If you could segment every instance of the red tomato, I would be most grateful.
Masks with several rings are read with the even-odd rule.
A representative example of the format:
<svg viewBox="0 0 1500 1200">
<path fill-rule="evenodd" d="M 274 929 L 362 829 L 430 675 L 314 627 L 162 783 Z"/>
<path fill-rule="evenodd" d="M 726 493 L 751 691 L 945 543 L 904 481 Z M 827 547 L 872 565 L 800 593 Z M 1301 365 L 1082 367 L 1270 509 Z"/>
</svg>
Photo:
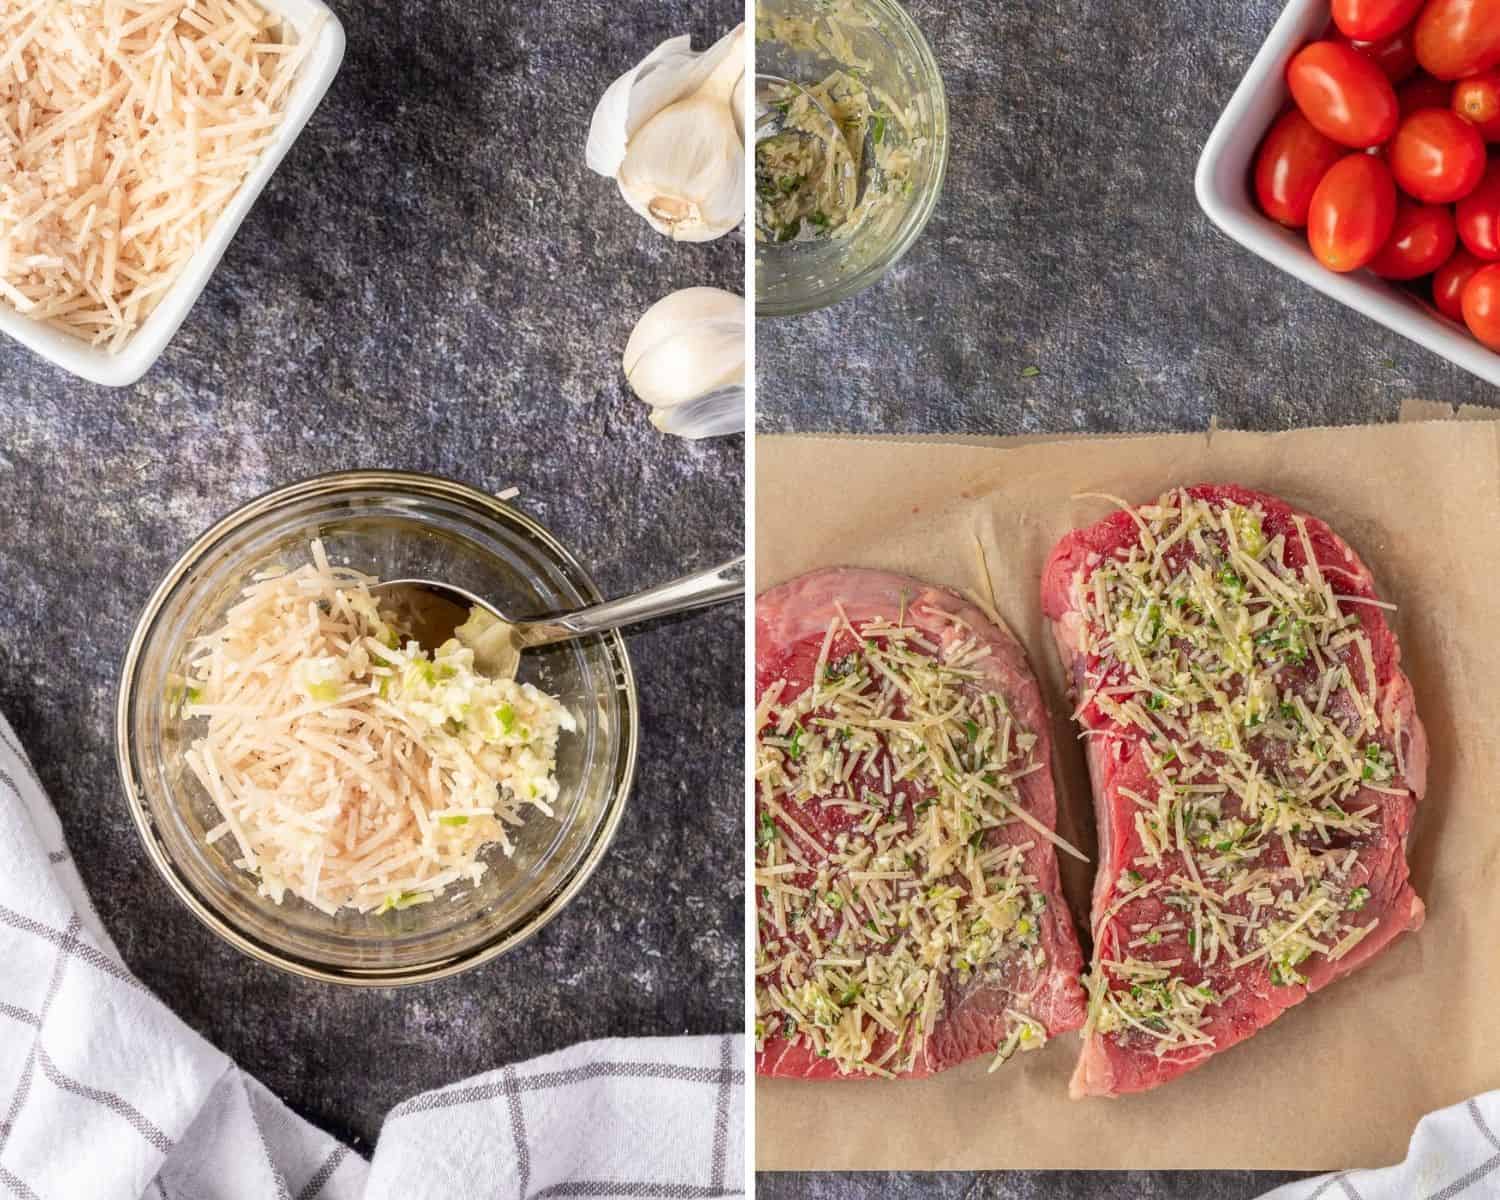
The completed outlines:
<svg viewBox="0 0 1500 1200">
<path fill-rule="evenodd" d="M 1492 70 L 1459 82 L 1454 89 L 1451 102 L 1453 111 L 1473 125 L 1487 142 L 1500 142 L 1500 70 Z"/>
<path fill-rule="evenodd" d="M 1386 142 L 1396 130 L 1400 115 L 1392 83 L 1375 63 L 1345 43 L 1318 40 L 1305 47 L 1294 56 L 1287 68 L 1288 84 L 1298 107 L 1318 131 L 1347 147 L 1364 148 Z"/>
<path fill-rule="evenodd" d="M 1478 131 L 1448 108 L 1422 110 L 1404 119 L 1389 147 L 1390 163 L 1399 187 L 1416 199 L 1433 204 L 1452 203 L 1468 195 L 1479 185 L 1486 168 L 1486 147 Z"/>
<path fill-rule="evenodd" d="M 1500 261 L 1500 158 L 1490 163 L 1478 188 L 1458 204 L 1456 212 L 1458 233 L 1465 247 L 1476 256 L 1487 261 Z"/>
<path fill-rule="evenodd" d="M 1314 254 L 1322 264 L 1337 272 L 1349 272 L 1362 268 L 1374 258 L 1389 240 L 1396 216 L 1397 198 L 1392 173 L 1382 158 L 1364 154 L 1349 154 L 1329 170 L 1315 190 L 1309 210 L 1309 241 Z"/>
<path fill-rule="evenodd" d="M 1377 41 L 1390 37 L 1403 29 L 1417 17 L 1422 8 L 1424 0 L 1332 0 L 1331 9 L 1333 19 L 1339 30 L 1352 40 Z"/>
<path fill-rule="evenodd" d="M 1433 280 L 1433 298 L 1437 308 L 1446 316 L 1455 321 L 1463 321 L 1462 300 L 1463 291 L 1470 280 L 1486 263 L 1461 247 L 1436 273 Z"/>
<path fill-rule="evenodd" d="M 1451 210 L 1446 206 L 1428 206 L 1400 200 L 1392 234 L 1378 254 L 1369 264 L 1372 271 L 1383 278 L 1402 281 L 1416 279 L 1435 271 L 1450 259 L 1457 244 L 1457 235 Z"/>
<path fill-rule="evenodd" d="M 1473 75 L 1500 64 L 1500 0 L 1429 0 L 1416 24 L 1414 36 L 1417 56 L 1422 66 L 1431 74 L 1441 79 L 1453 80 Z"/>
<path fill-rule="evenodd" d="M 1500 264 L 1492 264 L 1484 267 L 1475 274 L 1464 289 L 1462 300 L 1463 317 L 1470 330 L 1479 341 L 1492 350 L 1500 351 Z"/>
<path fill-rule="evenodd" d="M 1298 110 L 1292 108 L 1281 117 L 1266 136 L 1258 154 L 1254 174 L 1256 195 L 1262 211 L 1272 219 L 1291 228 L 1305 227 L 1313 193 L 1325 173 L 1347 153 L 1346 149 L 1318 132 Z"/>
<path fill-rule="evenodd" d="M 1418 69 L 1411 29 L 1403 29 L 1390 37 L 1376 41 L 1362 41 L 1345 38 L 1341 33 L 1332 34 L 1332 39 L 1348 45 L 1375 63 L 1394 85 L 1399 85 L 1411 77 Z"/>
<path fill-rule="evenodd" d="M 1449 108 L 1453 89 L 1452 85 L 1423 74 L 1402 86 L 1398 92 L 1398 105 L 1403 118 L 1414 112 L 1429 108 Z"/>
</svg>

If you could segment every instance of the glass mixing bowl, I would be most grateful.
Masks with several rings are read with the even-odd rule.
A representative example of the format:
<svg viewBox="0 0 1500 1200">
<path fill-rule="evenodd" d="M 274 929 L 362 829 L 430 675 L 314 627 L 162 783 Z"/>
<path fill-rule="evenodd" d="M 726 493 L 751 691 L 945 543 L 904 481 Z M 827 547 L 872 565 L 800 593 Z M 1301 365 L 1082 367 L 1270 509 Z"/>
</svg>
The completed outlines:
<svg viewBox="0 0 1500 1200">
<path fill-rule="evenodd" d="M 473 489 L 435 477 L 389 472 L 353 472 L 318 477 L 273 491 L 222 519 L 190 547 L 155 590 L 138 622 L 125 659 L 116 710 L 117 761 L 133 816 L 153 864 L 194 915 L 229 943 L 258 960 L 304 976 L 345 984 L 391 986 L 440 978 L 489 960 L 527 939 L 566 906 L 598 864 L 621 818 L 635 769 L 639 703 L 624 641 L 615 633 L 525 652 L 520 677 L 559 698 L 578 721 L 578 731 L 559 740 L 556 820 L 532 811 L 514 836 L 515 852 L 509 859 L 492 847 L 481 883 L 397 912 L 326 915 L 290 894 L 280 906 L 257 894 L 257 879 L 231 864 L 232 838 L 208 845 L 204 834 L 219 822 L 217 810 L 182 758 L 200 723 L 173 713 L 171 680 L 181 678 L 191 640 L 215 627 L 255 571 L 306 562 L 310 540 L 321 537 L 331 560 L 386 578 L 432 578 L 465 587 L 517 617 L 579 607 L 602 598 L 577 560 L 543 527 L 508 505 Z"/>
<path fill-rule="evenodd" d="M 874 283 L 907 252 L 924 228 L 940 196 L 948 155 L 948 115 L 943 82 L 928 43 L 905 10 L 893 0 L 760 0 L 757 6 L 756 71 L 806 84 L 818 83 L 836 69 L 857 66 L 871 95 L 884 94 L 905 113 L 907 120 L 888 119 L 883 136 L 911 154 L 910 185 L 873 210 L 850 235 L 784 244 L 755 241 L 756 311 L 761 316 L 797 315 L 838 303 Z M 837 58 L 823 49 L 796 48 L 769 38 L 777 22 L 784 19 L 801 29 L 828 29 L 829 19 L 837 20 Z"/>
</svg>

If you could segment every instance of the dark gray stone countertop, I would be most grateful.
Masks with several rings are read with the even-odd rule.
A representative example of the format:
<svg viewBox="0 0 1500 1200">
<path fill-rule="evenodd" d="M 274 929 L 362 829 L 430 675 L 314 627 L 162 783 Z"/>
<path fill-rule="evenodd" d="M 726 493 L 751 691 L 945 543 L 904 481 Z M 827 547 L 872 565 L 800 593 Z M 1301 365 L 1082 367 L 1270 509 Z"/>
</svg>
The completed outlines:
<svg viewBox="0 0 1500 1200">
<path fill-rule="evenodd" d="M 236 238 L 210 286 L 160 363 L 132 390 L 93 388 L 0 340 L 0 711 L 16 726 L 55 802 L 88 887 L 129 965 L 188 1022 L 310 1119 L 368 1152 L 387 1109 L 413 1092 L 593 1037 L 721 1032 L 742 1027 L 742 614 L 727 608 L 628 636 L 641 690 L 643 744 L 635 794 L 617 840 L 574 905 L 522 949 L 457 979 L 401 991 L 353 991 L 296 980 L 243 958 L 195 922 L 148 866 L 117 785 L 111 734 L 116 672 L 139 606 L 175 558 L 211 521 L 267 488 L 327 470 L 373 466 L 433 471 L 491 490 L 519 486 L 522 506 L 569 544 L 611 594 L 728 558 L 743 546 L 743 438 L 689 444 L 657 434 L 623 380 L 618 359 L 637 316 L 675 288 L 709 283 L 742 291 L 743 237 L 675 247 L 648 228 L 582 160 L 592 105 L 614 78 L 664 38 L 689 31 L 701 47 L 740 20 L 738 0 L 654 0 L 622 9 L 607 0 L 562 3 L 334 1 L 350 39 L 341 75 Z"/>
<path fill-rule="evenodd" d="M 1193 198 L 1193 170 L 1210 130 L 1281 10 L 1281 0 L 1113 0 L 1079 6 L 1005 0 L 908 0 L 942 68 L 950 106 L 951 148 L 945 191 L 932 222 L 911 252 L 882 282 L 849 302 L 807 317 L 758 322 L 758 427 L 762 432 L 945 433 L 1141 432 L 1222 426 L 1255 429 L 1393 420 L 1404 398 L 1494 405 L 1496 391 L 1458 368 L 1311 290 L 1236 246 L 1212 226 Z M 761 1176 L 763 1200 L 934 1197 L 997 1200 L 1061 1197 L 1100 1200 L 1248 1200 L 1295 1176 L 1245 1173 L 998 1173 L 977 1175 Z"/>
<path fill-rule="evenodd" d="M 1391 420 L 1406 398 L 1495 405 L 1500 397 L 1489 385 L 1284 274 L 1227 239 L 1199 210 L 1192 185 L 1196 161 L 1211 129 L 1281 10 L 1282 0 L 1113 0 L 1077 5 L 1001 0 L 910 0 L 909 8 L 931 43 L 945 79 L 952 138 L 946 184 L 934 218 L 908 255 L 877 285 L 842 305 L 805 317 L 758 323 L 758 427 L 762 432 L 1019 433 L 1196 430 L 1210 425 L 1254 429 Z"/>
</svg>

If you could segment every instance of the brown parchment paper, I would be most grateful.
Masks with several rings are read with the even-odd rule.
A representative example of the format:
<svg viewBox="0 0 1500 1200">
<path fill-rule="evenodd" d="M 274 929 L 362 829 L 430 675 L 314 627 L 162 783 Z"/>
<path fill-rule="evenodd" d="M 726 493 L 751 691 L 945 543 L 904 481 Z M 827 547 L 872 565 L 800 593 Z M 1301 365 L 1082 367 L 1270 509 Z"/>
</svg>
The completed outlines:
<svg viewBox="0 0 1500 1200">
<path fill-rule="evenodd" d="M 1176 484 L 1230 480 L 1274 492 L 1330 522 L 1369 562 L 1383 598 L 1401 605 L 1393 621 L 1432 746 L 1429 791 L 1418 817 L 1410 855 L 1415 886 L 1428 904 L 1427 923 L 1355 974 L 1312 997 L 1250 1040 L 1156 1092 L 1114 1100 L 1069 1101 L 1065 1092 L 1080 1040 L 1072 1033 L 987 1075 L 985 1058 L 923 1082 L 757 1080 L 757 1168 L 764 1170 L 904 1170 L 1036 1168 L 1229 1168 L 1328 1170 L 1400 1161 L 1415 1123 L 1426 1113 L 1500 1085 L 1500 422 L 1445 419 L 1375 427 L 985 444 L 765 436 L 757 440 L 756 589 L 761 590 L 806 570 L 843 563 L 902 571 L 969 592 L 982 590 L 974 539 L 983 544 L 999 612 L 1026 645 L 1054 714 L 1061 832 L 1093 849 L 1093 816 L 1087 776 L 1036 591 L 1042 565 L 1057 537 L 1110 511 L 1103 501 L 1071 499 L 1078 492 L 1105 491 L 1138 503 Z M 1064 885 L 1077 917 L 1086 913 L 1090 869 L 1065 870 Z"/>
</svg>

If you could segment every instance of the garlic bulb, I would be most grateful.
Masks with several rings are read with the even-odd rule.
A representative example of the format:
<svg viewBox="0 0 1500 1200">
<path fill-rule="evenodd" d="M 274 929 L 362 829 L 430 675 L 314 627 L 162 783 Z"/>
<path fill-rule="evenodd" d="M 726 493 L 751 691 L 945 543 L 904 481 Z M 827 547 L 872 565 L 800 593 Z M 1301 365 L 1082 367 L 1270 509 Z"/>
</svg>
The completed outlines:
<svg viewBox="0 0 1500 1200">
<path fill-rule="evenodd" d="M 652 306 L 641 318 L 628 341 L 622 360 L 626 377 L 635 393 L 654 409 L 650 420 L 661 430 L 691 439 L 741 432 L 744 428 L 746 303 L 742 297 L 717 288 L 699 287 L 677 291 Z"/>
<path fill-rule="evenodd" d="M 716 238 L 736 228 L 744 220 L 744 124 L 745 36 L 742 24 L 705 52 L 693 52 L 685 35 L 660 44 L 645 60 L 613 83 L 595 108 L 586 151 L 586 162 L 593 171 L 615 179 L 625 201 L 657 230 L 675 240 L 701 242 Z"/>
</svg>

